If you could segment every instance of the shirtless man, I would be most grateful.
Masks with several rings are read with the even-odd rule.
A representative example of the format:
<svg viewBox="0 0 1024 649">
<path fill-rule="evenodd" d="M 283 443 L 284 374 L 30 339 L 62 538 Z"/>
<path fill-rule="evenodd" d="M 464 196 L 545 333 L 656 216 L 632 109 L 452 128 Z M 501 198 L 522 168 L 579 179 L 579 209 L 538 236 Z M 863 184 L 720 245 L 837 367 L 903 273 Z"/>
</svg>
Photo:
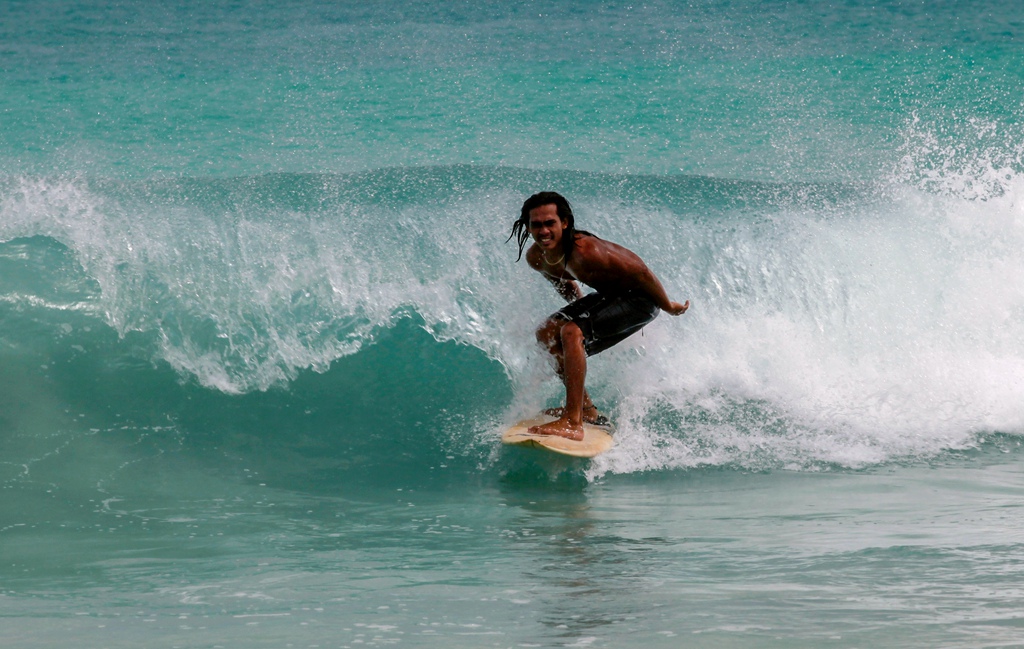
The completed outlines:
<svg viewBox="0 0 1024 649">
<path fill-rule="evenodd" d="M 521 259 L 527 239 L 532 236 L 534 242 L 525 253 L 528 264 L 543 275 L 570 304 L 549 317 L 537 330 L 537 339 L 555 358 L 557 372 L 566 387 L 565 407 L 552 411 L 559 419 L 530 429 L 529 433 L 560 436 L 575 440 L 584 439 L 583 422 L 594 423 L 601 418 L 585 389 L 587 358 L 608 348 L 641 329 L 663 310 L 672 315 L 681 315 L 689 308 L 689 300 L 682 304 L 670 300 L 659 280 L 637 255 L 622 246 L 603 240 L 588 232 L 575 229 L 572 209 L 565 197 L 553 192 L 541 192 L 530 197 L 523 204 L 520 217 L 514 224 L 509 240 L 516 236 Z M 584 296 L 577 282 L 593 287 L 597 292 Z"/>
</svg>

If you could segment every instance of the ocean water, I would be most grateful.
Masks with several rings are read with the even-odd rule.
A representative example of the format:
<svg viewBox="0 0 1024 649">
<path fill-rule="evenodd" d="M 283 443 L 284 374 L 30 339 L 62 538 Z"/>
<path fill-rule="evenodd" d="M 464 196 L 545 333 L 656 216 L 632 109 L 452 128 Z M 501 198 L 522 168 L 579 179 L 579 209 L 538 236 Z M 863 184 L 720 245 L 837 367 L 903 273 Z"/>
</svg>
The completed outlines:
<svg viewBox="0 0 1024 649">
<path fill-rule="evenodd" d="M 1015 2 L 862 2 L 715 0 L 684 2 L 414 2 L 8 0 L 0 5 L 0 645 L 19 648 L 480 647 L 1024 647 L 1024 21 Z M 532 330 L 560 301 L 505 240 L 526 195 L 557 190 L 573 201 L 580 226 L 637 251 L 689 313 L 666 317 L 590 362 L 587 386 L 617 425 L 615 449 L 589 462 L 499 446 L 501 428 L 562 398 Z"/>
</svg>

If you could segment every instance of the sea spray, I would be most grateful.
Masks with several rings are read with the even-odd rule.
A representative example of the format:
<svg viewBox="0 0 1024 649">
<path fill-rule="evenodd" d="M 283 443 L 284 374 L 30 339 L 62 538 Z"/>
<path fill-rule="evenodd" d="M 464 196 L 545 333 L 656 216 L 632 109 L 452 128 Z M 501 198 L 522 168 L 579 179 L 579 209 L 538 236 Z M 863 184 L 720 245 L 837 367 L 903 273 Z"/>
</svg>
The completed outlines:
<svg viewBox="0 0 1024 649">
<path fill-rule="evenodd" d="M 926 168 L 915 185 L 898 182 L 864 188 L 860 201 L 826 209 L 775 205 L 749 218 L 724 218 L 695 235 L 715 251 L 686 264 L 692 276 L 679 275 L 678 286 L 694 286 L 694 304 L 681 335 L 664 318 L 650 328 L 642 359 L 621 355 L 628 376 L 617 385 L 625 442 L 598 464 L 593 473 L 724 464 L 750 468 L 862 466 L 904 458 L 931 457 L 945 449 L 969 448 L 990 431 L 1020 435 L 1024 427 L 1018 399 L 1024 384 L 1024 258 L 1024 214 L 1017 156 L 989 159 L 948 160 L 940 171 Z M 907 178 L 904 166 L 897 177 Z"/>
</svg>

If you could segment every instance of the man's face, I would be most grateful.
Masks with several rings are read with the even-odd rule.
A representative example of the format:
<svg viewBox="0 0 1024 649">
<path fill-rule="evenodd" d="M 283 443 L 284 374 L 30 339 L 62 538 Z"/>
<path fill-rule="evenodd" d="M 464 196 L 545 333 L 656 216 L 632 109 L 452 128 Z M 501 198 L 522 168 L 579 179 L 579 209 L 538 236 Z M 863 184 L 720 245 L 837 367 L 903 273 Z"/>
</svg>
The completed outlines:
<svg viewBox="0 0 1024 649">
<path fill-rule="evenodd" d="M 565 228 L 566 224 L 558 214 L 556 204 L 547 204 L 532 209 L 529 213 L 529 224 L 530 232 L 535 242 L 543 249 L 548 250 L 557 249 L 561 244 L 562 234 Z"/>
</svg>

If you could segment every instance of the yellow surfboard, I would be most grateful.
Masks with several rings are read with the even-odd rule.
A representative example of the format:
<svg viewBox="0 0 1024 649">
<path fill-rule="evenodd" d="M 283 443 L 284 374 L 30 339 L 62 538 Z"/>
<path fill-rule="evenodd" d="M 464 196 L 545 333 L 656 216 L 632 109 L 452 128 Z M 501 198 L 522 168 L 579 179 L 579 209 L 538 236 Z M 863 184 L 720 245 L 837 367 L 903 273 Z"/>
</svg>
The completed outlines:
<svg viewBox="0 0 1024 649">
<path fill-rule="evenodd" d="M 535 447 L 565 455 L 584 458 L 592 458 L 610 449 L 613 445 L 614 441 L 607 428 L 584 424 L 584 439 L 579 442 L 562 437 L 549 435 L 534 435 L 527 432 L 530 427 L 553 421 L 557 418 L 549 415 L 541 414 L 536 417 L 518 422 L 504 433 L 501 440 L 503 444 L 517 446 Z"/>
</svg>

